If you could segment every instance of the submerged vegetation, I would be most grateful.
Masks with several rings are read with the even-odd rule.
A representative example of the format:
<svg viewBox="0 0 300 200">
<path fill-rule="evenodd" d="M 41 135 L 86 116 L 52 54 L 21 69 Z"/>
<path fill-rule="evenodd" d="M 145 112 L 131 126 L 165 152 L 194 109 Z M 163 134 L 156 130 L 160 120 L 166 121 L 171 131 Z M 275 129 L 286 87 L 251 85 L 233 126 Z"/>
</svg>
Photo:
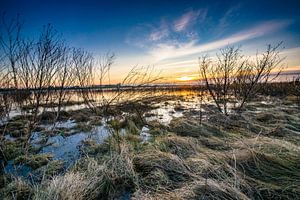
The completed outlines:
<svg viewBox="0 0 300 200">
<path fill-rule="evenodd" d="M 105 85 L 110 79 L 109 72 L 115 58 L 113 54 L 108 54 L 97 61 L 91 54 L 81 49 L 71 48 L 65 44 L 51 26 L 46 26 L 37 41 L 27 41 L 21 38 L 21 24 L 17 21 L 13 21 L 5 27 L 6 37 L 2 36 L 0 40 L 2 51 L 6 52 L 1 61 L 0 126 L 0 199 L 61 199 L 65 200 L 100 199 L 270 199 L 300 199 L 300 129 L 299 78 L 289 83 L 269 83 L 271 72 L 282 60 L 279 56 L 278 46 L 269 46 L 266 52 L 259 56 L 255 64 L 241 60 L 239 49 L 231 48 L 221 50 L 221 55 L 215 64 L 203 57 L 200 63 L 200 71 L 205 83 L 182 91 L 180 87 L 162 89 L 152 84 L 161 77 L 150 67 L 133 68 L 120 85 Z"/>
<path fill-rule="evenodd" d="M 31 168 L 30 175 L 13 174 L 7 173 L 2 174 L 2 184 L 1 195 L 6 199 L 153 199 L 299 199 L 300 186 L 300 151 L 300 121 L 299 108 L 287 98 L 282 99 L 272 98 L 270 106 L 265 110 L 267 104 L 262 104 L 258 101 L 248 105 L 249 109 L 238 117 L 232 116 L 226 117 L 210 108 L 205 112 L 208 117 L 199 122 L 199 117 L 197 113 L 186 112 L 181 117 L 173 118 L 169 124 L 164 125 L 157 121 L 148 121 L 150 139 L 144 140 L 142 133 L 146 127 L 137 116 L 131 115 L 108 122 L 107 126 L 111 126 L 114 133 L 110 134 L 100 143 L 93 139 L 86 138 L 80 146 L 80 156 L 77 161 L 66 168 L 63 157 L 58 160 L 46 153 L 39 153 L 33 142 L 29 155 L 23 154 L 22 137 L 18 137 L 13 141 L 4 140 L 0 149 L 5 152 L 8 160 L 12 160 L 16 166 L 24 165 Z M 77 126 L 64 128 L 71 133 Z M 45 140 L 42 146 L 52 145 Z M 85 123 L 90 124 L 92 118 Z"/>
</svg>

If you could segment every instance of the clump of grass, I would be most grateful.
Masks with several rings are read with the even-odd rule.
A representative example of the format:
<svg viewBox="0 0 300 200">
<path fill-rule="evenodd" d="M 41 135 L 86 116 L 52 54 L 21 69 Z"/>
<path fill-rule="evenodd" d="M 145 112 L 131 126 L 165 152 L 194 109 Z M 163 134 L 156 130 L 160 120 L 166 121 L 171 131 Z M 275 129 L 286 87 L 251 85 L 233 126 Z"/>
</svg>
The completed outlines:
<svg viewBox="0 0 300 200">
<path fill-rule="evenodd" d="M 133 121 L 130 119 L 126 119 L 126 131 L 131 134 L 138 134 L 140 130 L 139 129 L 134 122 L 135 121 Z"/>
<path fill-rule="evenodd" d="M 176 104 L 174 107 L 174 110 L 178 112 L 180 111 L 184 111 L 185 109 L 185 107 L 184 106 L 180 104 Z"/>
<path fill-rule="evenodd" d="M 246 143 L 249 148 L 238 153 L 236 159 L 236 164 L 239 171 L 244 174 L 246 180 L 252 188 L 252 194 L 253 198 L 272 199 L 285 198 L 283 199 L 299 198 L 300 190 L 300 175 L 299 171 L 300 165 L 300 154 L 299 147 L 287 142 L 275 139 L 271 139 L 265 137 L 254 140 L 247 140 Z"/>
<path fill-rule="evenodd" d="M 92 117 L 89 123 L 90 125 L 99 126 L 103 125 L 103 123 L 100 117 L 99 116 L 95 116 L 93 117 Z"/>
<path fill-rule="evenodd" d="M 46 111 L 42 113 L 38 116 L 39 120 L 39 121 L 47 123 L 52 122 L 55 120 L 56 116 L 55 112 L 47 111 Z"/>
<path fill-rule="evenodd" d="M 299 129 L 291 125 L 287 125 L 289 124 L 285 125 L 279 125 L 276 127 L 265 133 L 269 136 L 272 136 L 278 138 L 288 139 L 292 137 L 294 140 L 294 136 L 297 136 L 299 133 Z M 296 142 L 296 141 L 297 140 L 293 141 Z"/>
<path fill-rule="evenodd" d="M 90 109 L 84 108 L 86 109 L 75 110 L 77 111 L 71 111 L 69 112 L 71 117 L 77 122 L 88 122 L 93 115 L 94 115 L 92 111 Z"/>
<path fill-rule="evenodd" d="M 157 139 L 158 144 L 159 143 L 161 151 L 169 152 L 178 156 L 181 158 L 188 158 L 188 157 L 197 155 L 197 154 L 200 149 L 199 145 L 195 139 L 187 137 L 179 137 L 175 135 L 170 135 L 172 136 L 168 136 Z"/>
<path fill-rule="evenodd" d="M 8 134 L 14 137 L 19 137 L 23 136 L 26 132 L 25 130 L 28 123 L 28 120 L 23 118 L 13 118 L 6 124 L 0 126 L 0 132 L 6 134 Z"/>
<path fill-rule="evenodd" d="M 283 115 L 275 114 L 267 112 L 263 112 L 265 113 L 261 113 L 257 114 L 256 119 L 258 121 L 264 123 L 272 123 L 276 122 L 275 123 L 282 120 L 285 120 L 285 117 Z"/>
<path fill-rule="evenodd" d="M 142 178 L 142 182 L 141 186 L 150 189 L 154 190 L 156 189 L 151 187 L 153 187 L 153 180 L 158 180 L 157 183 L 161 180 L 168 180 L 169 185 L 165 185 L 166 188 L 172 188 L 177 187 L 185 181 L 189 180 L 192 176 L 189 169 L 185 164 L 184 161 L 174 154 L 168 153 L 153 149 L 149 149 L 149 150 L 142 153 L 134 157 L 133 161 L 135 170 Z"/>
<path fill-rule="evenodd" d="M 32 194 L 32 188 L 27 182 L 20 178 L 16 178 L 11 182 L 10 182 L 6 187 L 1 190 L 0 196 L 5 200 L 13 199 L 24 200 L 30 199 Z"/>
<path fill-rule="evenodd" d="M 198 176 L 201 176 L 206 173 L 205 172 L 206 170 L 213 167 L 212 163 L 208 160 L 207 156 L 201 155 L 202 156 L 198 155 L 199 156 L 191 157 L 187 158 L 185 161 L 186 165 L 191 169 L 192 173 Z"/>
<path fill-rule="evenodd" d="M 200 126 L 199 123 L 197 121 L 193 120 L 189 120 L 181 118 L 176 118 L 172 120 L 171 121 L 169 125 L 169 131 L 174 132 L 178 135 L 183 136 L 197 137 L 204 136 L 212 136 L 212 135 L 220 137 L 224 136 L 224 133 L 218 128 L 212 125 L 207 123 L 202 123 Z"/>
<path fill-rule="evenodd" d="M 1 158 L 8 161 L 9 160 L 13 159 L 23 154 L 24 151 L 23 146 L 24 144 L 22 142 L 18 141 L 2 141 L 0 145 L 2 150 L 0 156 L 1 154 Z"/>
<path fill-rule="evenodd" d="M 110 149 L 110 147 L 108 143 L 108 141 L 105 141 L 101 144 L 96 143 L 94 140 L 85 140 L 81 149 L 81 150 L 84 155 L 93 156 L 102 156 L 109 153 Z"/>
<path fill-rule="evenodd" d="M 147 143 L 144 143 L 141 137 L 139 136 L 141 135 L 129 134 L 131 133 L 127 133 L 123 136 L 124 138 L 124 139 L 130 146 L 132 150 L 136 153 L 142 152 L 145 148 L 146 146 L 147 148 Z"/>
<path fill-rule="evenodd" d="M 223 151 L 231 149 L 230 148 L 228 144 L 226 144 L 226 139 L 224 138 L 220 138 L 213 136 L 209 137 L 199 137 L 198 142 L 199 140 L 199 143 L 210 149 Z M 230 139 L 233 140 L 233 138 Z M 228 138 L 227 140 L 229 140 Z"/>
<path fill-rule="evenodd" d="M 93 126 L 87 123 L 83 122 L 78 122 L 74 128 L 76 131 L 83 132 L 88 132 L 92 130 L 93 128 Z"/>
<path fill-rule="evenodd" d="M 256 191 L 254 196 L 261 196 L 265 199 L 266 198 L 283 198 L 283 193 L 290 197 L 297 197 L 300 193 L 300 181 L 299 167 L 300 159 L 291 162 L 287 160 L 283 160 L 277 157 L 272 156 L 265 154 L 257 152 L 251 152 L 247 157 L 241 158 L 237 161 L 239 169 L 244 172 L 247 177 L 246 178 L 252 186 Z"/>
<path fill-rule="evenodd" d="M 41 167 L 36 170 L 35 173 L 36 174 L 39 176 L 38 179 L 39 180 L 44 179 L 48 179 L 61 173 L 64 171 L 64 162 L 60 160 L 55 160 L 48 163 L 48 164 Z"/>
<path fill-rule="evenodd" d="M 133 197 L 132 200 L 147 199 L 151 200 L 153 199 L 168 200 L 172 199 L 179 200 L 183 200 L 187 199 L 192 200 L 206 199 L 225 200 L 249 200 L 249 198 L 236 188 L 231 187 L 223 183 L 220 183 L 210 179 L 200 179 L 202 180 L 193 181 L 186 184 L 182 187 L 172 190 L 161 190 L 156 193 L 149 193 L 141 190 L 136 192 Z"/>
<path fill-rule="evenodd" d="M 108 123 L 113 130 L 118 131 L 123 128 L 124 128 L 126 124 L 125 125 L 125 120 L 121 119 L 113 118 L 115 119 L 113 119 L 109 121 L 108 122 Z"/>
<path fill-rule="evenodd" d="M 15 164 L 21 164 L 19 163 L 25 164 L 29 166 L 33 169 L 36 169 L 42 166 L 47 164 L 52 158 L 52 155 L 50 154 L 37 154 L 33 155 L 24 155 L 17 157 L 14 161 Z"/>
<path fill-rule="evenodd" d="M 228 116 L 224 116 L 223 114 L 219 113 L 216 113 L 209 115 L 208 122 L 209 125 L 213 127 L 218 127 L 219 129 L 221 128 L 225 130 L 233 130 L 246 127 L 250 125 L 249 124 L 247 120 L 242 116 L 244 115 L 236 114 L 232 114 Z"/>
<path fill-rule="evenodd" d="M 195 123 L 189 122 L 181 118 L 174 118 L 176 119 L 172 119 L 169 125 L 169 131 L 174 132 L 181 136 L 185 136 L 198 137 L 201 133 L 201 127 L 200 127 Z"/>
<path fill-rule="evenodd" d="M 62 176 L 57 176 L 52 179 L 53 180 L 43 182 L 43 183 L 39 185 L 34 188 L 34 194 L 33 198 L 34 200 L 38 200 L 42 199 L 47 200 L 59 199 L 64 200 L 80 200 L 84 199 L 85 194 L 85 190 L 88 185 L 88 181 L 85 177 L 84 174 L 77 172 L 70 172 Z"/>
<path fill-rule="evenodd" d="M 225 183 L 215 181 L 211 179 L 204 179 L 202 180 L 193 182 L 187 186 L 179 189 L 180 190 L 174 191 L 177 195 L 182 197 L 182 199 L 189 199 L 193 200 L 202 199 L 212 199 L 225 200 L 229 199 L 236 200 L 245 200 L 250 199 L 245 195 L 237 188 L 236 188 L 229 186 Z"/>
<path fill-rule="evenodd" d="M 110 199 L 118 195 L 118 191 L 119 192 L 127 188 L 132 189 L 138 187 L 137 176 L 134 170 L 132 161 L 130 153 L 128 148 L 126 144 L 121 144 L 121 149 L 120 153 L 112 153 L 109 158 L 100 165 L 96 161 L 89 162 L 87 169 L 85 173 L 88 178 L 89 182 L 89 186 L 87 188 L 87 198 L 94 199 L 101 198 L 106 199 Z"/>
<path fill-rule="evenodd" d="M 112 199 L 119 195 L 123 190 L 133 190 L 139 185 L 138 178 L 133 166 L 132 159 L 131 147 L 126 143 L 123 142 L 118 146 L 112 142 L 110 143 L 106 142 L 105 144 L 87 144 L 101 149 L 99 152 L 94 152 L 93 158 L 89 156 L 92 154 L 87 154 L 88 156 L 83 158 L 79 160 L 71 170 L 78 172 L 83 173 L 87 180 L 88 184 L 85 189 L 85 199 Z"/>
</svg>

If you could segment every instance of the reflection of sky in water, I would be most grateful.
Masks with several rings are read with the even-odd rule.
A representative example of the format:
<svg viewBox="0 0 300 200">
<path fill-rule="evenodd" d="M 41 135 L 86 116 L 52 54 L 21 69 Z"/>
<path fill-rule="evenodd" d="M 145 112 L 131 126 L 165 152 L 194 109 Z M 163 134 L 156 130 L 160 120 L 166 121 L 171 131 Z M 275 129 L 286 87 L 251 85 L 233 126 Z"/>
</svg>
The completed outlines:
<svg viewBox="0 0 300 200">
<path fill-rule="evenodd" d="M 60 135 L 53 136 L 48 138 L 46 144 L 42 146 L 43 140 L 46 138 L 42 134 L 38 132 L 34 132 L 31 137 L 31 142 L 30 140 L 32 146 L 38 148 L 42 148 L 38 153 L 45 154 L 53 154 L 53 160 L 63 160 L 66 168 L 72 165 L 80 156 L 80 148 L 83 141 L 88 139 L 96 141 L 96 143 L 100 144 L 109 136 L 110 132 L 106 126 L 96 126 L 90 133 L 85 133 L 81 132 L 70 136 L 64 137 Z M 14 164 L 13 159 L 6 164 L 3 172 L 18 176 L 27 177 L 32 173 L 32 169 L 26 165 L 20 164 Z M 8 138 L 9 141 L 12 138 Z"/>
<path fill-rule="evenodd" d="M 165 90 L 160 91 L 156 90 L 157 91 L 143 91 L 127 92 L 123 92 L 117 100 L 120 102 L 137 99 L 148 96 L 155 97 L 159 97 L 167 95 L 182 96 L 194 96 L 198 93 L 197 92 L 188 90 L 184 90 L 164 91 Z M 67 95 L 71 102 L 80 102 L 80 104 L 76 105 L 70 105 L 62 106 L 62 110 L 69 111 L 73 110 L 77 110 L 87 108 L 87 106 L 83 103 L 82 103 L 84 99 L 81 96 L 79 92 L 72 92 L 70 91 Z M 95 101 L 96 102 L 100 103 L 103 99 L 103 94 L 106 101 L 115 97 L 117 93 L 112 91 L 107 91 L 103 93 L 99 92 L 93 92 L 91 96 Z M 13 107 L 9 114 L 10 118 L 20 115 L 21 113 L 20 109 L 18 109 L 16 105 L 13 105 Z M 57 111 L 57 107 L 40 107 L 38 112 L 50 111 L 54 112 Z M 52 94 L 54 99 L 55 95 L 56 94 Z"/>
<path fill-rule="evenodd" d="M 75 120 L 70 120 L 70 119 L 66 121 L 59 121 L 52 125 L 43 125 L 43 124 L 39 126 L 45 128 L 47 130 L 52 130 L 54 128 L 62 128 L 71 129 L 75 127 L 76 125 L 76 124 Z"/>
<path fill-rule="evenodd" d="M 31 168 L 25 165 L 21 164 L 19 164 L 15 165 L 13 160 L 9 160 L 4 168 L 4 173 L 8 174 L 8 173 L 13 175 L 16 176 L 28 177 L 30 174 L 32 170 Z"/>
<path fill-rule="evenodd" d="M 46 145 L 49 145 L 47 146 L 42 148 L 40 152 L 41 153 L 50 153 L 53 155 L 53 159 L 55 160 L 59 160 L 61 159 L 65 161 L 66 165 L 69 165 L 79 157 L 79 144 L 86 138 L 86 134 L 82 133 L 77 134 L 66 137 L 63 137 L 60 135 L 55 136 L 48 138 Z"/>
<path fill-rule="evenodd" d="M 83 133 L 83 132 L 75 134 L 70 136 L 64 137 L 60 135 L 49 137 L 47 141 L 46 146 L 41 149 L 40 153 L 50 153 L 53 155 L 53 159 L 58 160 L 64 160 L 66 166 L 69 166 L 74 163 L 74 161 L 78 159 L 80 155 L 80 147 L 83 141 L 87 139 L 93 140 L 97 142 L 98 143 L 102 143 L 109 134 L 109 130 L 104 126 L 97 126 L 99 127 L 95 127 L 93 131 L 89 133 Z"/>
<path fill-rule="evenodd" d="M 157 108 L 150 111 L 150 113 L 154 115 L 153 116 L 147 117 L 147 121 L 157 120 L 161 123 L 165 125 L 168 125 L 174 117 L 175 118 L 182 117 L 184 111 L 189 110 L 199 111 L 200 109 L 199 102 L 198 98 L 189 98 L 184 101 L 169 101 L 160 103 L 153 105 Z M 180 110 L 176 110 L 176 106 L 181 108 Z"/>
<path fill-rule="evenodd" d="M 155 115 L 154 116 L 148 117 L 145 119 L 148 121 L 157 120 L 163 124 L 165 125 L 169 124 L 174 117 L 181 117 L 183 116 L 182 112 L 177 112 L 173 109 L 175 108 L 158 108 L 151 111 L 149 112 Z"/>
<path fill-rule="evenodd" d="M 41 148 L 40 153 L 51 153 L 54 160 L 63 160 L 65 163 L 65 167 L 68 167 L 74 163 L 80 156 L 80 148 L 84 140 L 93 140 L 101 144 L 110 133 L 107 127 L 103 125 L 95 127 L 92 132 L 86 133 L 81 132 L 65 137 L 61 135 L 52 136 L 48 138 L 39 132 L 33 132 L 31 139 L 31 145 L 34 147 Z M 187 110 L 200 111 L 199 98 L 195 96 L 195 93 L 188 94 L 184 100 L 176 100 L 178 101 L 171 100 L 155 104 L 157 108 L 150 111 L 153 116 L 147 117 L 147 121 L 157 120 L 167 126 L 171 121 L 174 118 L 182 117 Z M 9 161 L 5 167 L 4 172 L 22 176 L 27 177 L 31 171 L 30 167 L 23 165 L 14 165 L 13 161 Z M 273 107 L 271 108 L 267 105 L 274 105 L 272 99 L 265 99 L 264 101 L 256 102 L 251 102 L 247 104 L 253 109 L 248 112 L 257 113 L 270 109 L 280 110 L 284 107 Z M 54 127 L 71 129 L 76 126 L 76 122 L 72 120 L 68 120 L 63 122 L 58 122 Z M 143 127 L 140 133 L 140 136 L 143 142 L 148 141 L 152 137 L 147 127 Z M 13 141 L 15 138 L 5 134 L 4 138 L 8 141 Z M 207 99 L 202 103 L 212 105 L 212 102 Z M 42 125 L 48 130 L 52 128 L 52 125 Z M 233 107 L 233 104 L 229 103 L 229 108 Z M 288 105 L 288 107 L 296 107 L 293 105 Z M 41 145 L 47 143 L 44 147 Z M 102 122 L 105 124 L 105 121 Z"/>
</svg>

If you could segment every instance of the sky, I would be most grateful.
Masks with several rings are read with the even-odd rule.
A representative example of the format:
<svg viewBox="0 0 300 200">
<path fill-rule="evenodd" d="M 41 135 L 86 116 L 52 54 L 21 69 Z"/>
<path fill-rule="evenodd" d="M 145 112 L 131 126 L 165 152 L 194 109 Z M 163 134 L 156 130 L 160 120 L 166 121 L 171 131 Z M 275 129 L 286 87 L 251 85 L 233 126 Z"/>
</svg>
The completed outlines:
<svg viewBox="0 0 300 200">
<path fill-rule="evenodd" d="M 266 49 L 266 44 L 276 44 L 282 41 L 284 48 L 280 54 L 286 58 L 283 62 L 286 71 L 293 72 L 300 71 L 300 0 L 271 1 L 267 0 L 232 1 L 228 0 L 205 1 L 199 0 L 181 0 L 123 1 L 110 0 L 104 1 L 95 1 L 87 0 L 83 1 L 29 0 L 0 0 L 0 13 L 6 13 L 6 17 L 15 17 L 18 13 L 24 21 L 24 35 L 35 37 L 41 30 L 43 25 L 50 23 L 59 31 L 71 46 L 82 48 L 92 52 L 97 56 L 101 55 L 107 52 L 113 52 L 116 56 L 116 60 L 111 72 L 111 80 L 118 83 L 133 66 L 152 66 L 160 72 L 165 82 L 189 81 L 198 78 L 198 57 L 205 54 L 212 56 L 221 48 L 231 45 L 240 46 L 244 55 L 251 56 Z"/>
</svg>

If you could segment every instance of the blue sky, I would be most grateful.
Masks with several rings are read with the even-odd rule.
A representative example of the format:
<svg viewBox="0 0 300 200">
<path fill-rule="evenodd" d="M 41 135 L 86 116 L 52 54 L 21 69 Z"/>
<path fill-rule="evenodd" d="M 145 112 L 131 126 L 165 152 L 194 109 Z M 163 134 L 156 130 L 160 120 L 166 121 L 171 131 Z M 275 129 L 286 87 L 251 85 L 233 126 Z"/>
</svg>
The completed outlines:
<svg viewBox="0 0 300 200">
<path fill-rule="evenodd" d="M 115 53 L 117 57 L 115 65 L 112 69 L 112 75 L 118 79 L 129 71 L 130 67 L 137 65 L 154 65 L 170 81 L 180 80 L 181 77 L 194 77 L 197 73 L 197 58 L 203 54 L 208 53 L 212 55 L 220 48 L 230 45 L 240 45 L 244 53 L 250 56 L 264 49 L 269 42 L 273 44 L 283 41 L 285 48 L 281 54 L 287 57 L 284 62 L 291 70 L 300 69 L 300 1 L 292 1 L 288 0 L 282 1 L 268 1 L 264 0 L 256 1 L 203 1 L 199 0 L 177 1 L 93 1 L 38 1 L 28 0 L 18 1 L 14 0 L 6 1 L 0 0 L 1 4 L 0 12 L 6 12 L 8 16 L 14 16 L 19 13 L 25 22 L 25 34 L 29 36 L 35 36 L 44 24 L 51 23 L 63 36 L 71 46 L 84 48 L 97 54 L 101 54 L 110 51 Z"/>
</svg>

